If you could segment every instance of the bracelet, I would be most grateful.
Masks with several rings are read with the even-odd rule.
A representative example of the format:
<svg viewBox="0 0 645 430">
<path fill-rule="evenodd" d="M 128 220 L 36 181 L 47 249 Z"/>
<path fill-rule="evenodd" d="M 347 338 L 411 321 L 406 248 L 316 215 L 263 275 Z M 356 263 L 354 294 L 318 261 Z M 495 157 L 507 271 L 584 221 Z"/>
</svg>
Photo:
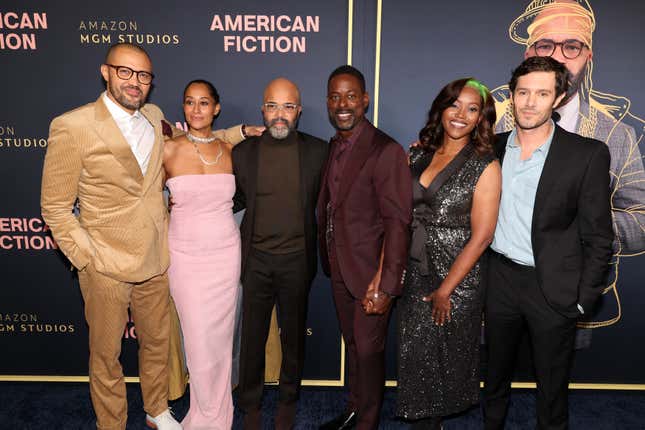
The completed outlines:
<svg viewBox="0 0 645 430">
<path fill-rule="evenodd" d="M 248 137 L 248 135 L 246 133 L 246 126 L 247 125 L 243 124 L 241 126 L 241 133 L 244 139 L 247 139 Z"/>
</svg>

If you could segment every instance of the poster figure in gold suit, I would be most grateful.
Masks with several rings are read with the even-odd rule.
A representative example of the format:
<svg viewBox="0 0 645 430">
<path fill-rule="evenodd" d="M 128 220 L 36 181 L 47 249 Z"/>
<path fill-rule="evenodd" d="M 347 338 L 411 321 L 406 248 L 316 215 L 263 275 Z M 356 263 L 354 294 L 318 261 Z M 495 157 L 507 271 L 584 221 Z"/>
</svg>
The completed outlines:
<svg viewBox="0 0 645 430">
<path fill-rule="evenodd" d="M 630 99 L 610 94 L 593 89 L 592 75 L 593 67 L 593 49 L 592 38 L 595 27 L 595 16 L 588 0 L 534 0 L 510 26 L 509 35 L 514 42 L 526 46 L 525 58 L 533 56 L 550 56 L 565 64 L 571 75 L 570 89 L 556 111 L 560 117 L 558 125 L 571 132 L 603 141 L 607 144 L 611 155 L 610 176 L 612 219 L 615 236 L 613 245 L 614 253 L 607 287 L 604 292 L 609 309 L 580 322 L 578 327 L 591 328 L 606 326 L 616 323 L 621 318 L 621 308 L 617 282 L 621 258 L 645 253 L 645 174 L 641 152 L 645 122 L 630 112 Z M 514 121 L 508 87 L 504 85 L 494 89 L 498 121 L 495 131 L 502 132 L 512 129 Z M 591 333 L 587 330 L 586 336 L 578 336 L 579 347 L 588 345 Z"/>
</svg>

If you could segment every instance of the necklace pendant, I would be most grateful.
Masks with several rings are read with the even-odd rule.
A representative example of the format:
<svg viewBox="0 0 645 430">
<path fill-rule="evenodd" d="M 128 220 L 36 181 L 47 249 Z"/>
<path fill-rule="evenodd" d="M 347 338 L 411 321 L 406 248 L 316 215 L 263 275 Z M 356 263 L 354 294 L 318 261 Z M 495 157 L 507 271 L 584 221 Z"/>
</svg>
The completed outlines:
<svg viewBox="0 0 645 430">
<path fill-rule="evenodd" d="M 218 142 L 219 151 L 214 161 L 210 161 L 206 159 L 205 158 L 200 152 L 196 142 L 192 142 L 195 150 L 201 162 L 205 165 L 211 166 L 217 164 L 222 156 L 223 155 L 223 151 L 222 146 L 220 142 Z"/>
</svg>

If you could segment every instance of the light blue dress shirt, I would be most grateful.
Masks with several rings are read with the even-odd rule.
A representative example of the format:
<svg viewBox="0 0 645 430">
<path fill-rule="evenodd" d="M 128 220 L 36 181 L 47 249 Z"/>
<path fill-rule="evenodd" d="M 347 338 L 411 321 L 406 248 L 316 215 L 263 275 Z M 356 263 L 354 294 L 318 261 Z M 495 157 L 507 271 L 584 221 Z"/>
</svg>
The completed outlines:
<svg viewBox="0 0 645 430">
<path fill-rule="evenodd" d="M 555 128 L 551 120 L 551 132 L 544 144 L 537 148 L 527 160 L 520 160 L 521 148 L 516 142 L 516 129 L 512 131 L 508 137 L 502 167 L 502 192 L 498 218 L 493 242 L 491 246 L 493 250 L 505 256 L 518 264 L 535 267 L 535 263 L 531 240 L 531 230 L 535 198 L 538 185 L 545 161 L 550 148 Z"/>
</svg>

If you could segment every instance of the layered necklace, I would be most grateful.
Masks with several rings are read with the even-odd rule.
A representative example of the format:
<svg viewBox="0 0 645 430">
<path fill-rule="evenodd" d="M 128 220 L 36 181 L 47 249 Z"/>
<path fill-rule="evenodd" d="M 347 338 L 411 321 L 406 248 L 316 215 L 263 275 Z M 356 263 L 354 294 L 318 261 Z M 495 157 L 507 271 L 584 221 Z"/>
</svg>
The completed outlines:
<svg viewBox="0 0 645 430">
<path fill-rule="evenodd" d="M 209 137 L 204 137 L 196 136 L 187 131 L 186 135 L 187 139 L 192 143 L 197 154 L 202 163 L 206 165 L 214 165 L 218 163 L 223 154 L 221 143 L 218 140 L 219 151 L 214 161 L 210 161 L 206 160 L 199 150 L 198 144 L 210 144 L 217 139 L 212 133 Z"/>
</svg>

